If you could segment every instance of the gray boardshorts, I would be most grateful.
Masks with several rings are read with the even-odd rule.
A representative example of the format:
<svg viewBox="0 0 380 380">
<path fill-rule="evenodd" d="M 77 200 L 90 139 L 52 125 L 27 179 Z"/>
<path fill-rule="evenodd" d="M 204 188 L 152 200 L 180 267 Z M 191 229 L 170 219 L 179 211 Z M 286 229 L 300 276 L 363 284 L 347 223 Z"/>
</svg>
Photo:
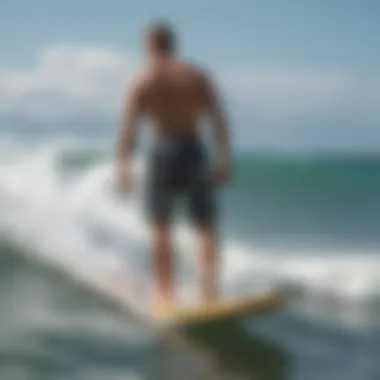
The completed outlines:
<svg viewBox="0 0 380 380">
<path fill-rule="evenodd" d="M 177 199 L 185 199 L 192 222 L 198 227 L 214 225 L 215 212 L 214 189 L 210 179 L 207 153 L 205 147 L 199 137 L 193 136 L 184 138 L 159 138 L 154 142 L 149 163 L 148 171 L 146 208 L 148 219 L 154 225 L 166 226 L 172 219 L 174 206 Z"/>
</svg>

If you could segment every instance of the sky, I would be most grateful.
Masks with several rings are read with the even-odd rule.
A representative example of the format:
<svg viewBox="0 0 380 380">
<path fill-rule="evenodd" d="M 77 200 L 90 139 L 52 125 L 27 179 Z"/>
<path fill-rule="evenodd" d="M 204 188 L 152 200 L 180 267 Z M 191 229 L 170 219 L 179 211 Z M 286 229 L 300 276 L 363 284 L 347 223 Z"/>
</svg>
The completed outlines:
<svg viewBox="0 0 380 380">
<path fill-rule="evenodd" d="M 380 147 L 380 2 L 376 0 L 259 0 L 240 0 L 220 2 L 213 0 L 170 0 L 166 1 L 152 0 L 128 1 L 124 0 L 68 0 L 64 1 L 40 0 L 3 0 L 0 16 L 0 129 L 18 122 L 33 131 L 43 127 L 64 130 L 85 122 L 111 128 L 117 121 L 123 89 L 142 61 L 141 36 L 146 24 L 153 19 L 162 18 L 170 20 L 178 30 L 181 56 L 193 59 L 211 69 L 221 89 L 231 120 L 231 128 L 237 145 L 244 148 L 284 149 L 377 151 Z"/>
</svg>

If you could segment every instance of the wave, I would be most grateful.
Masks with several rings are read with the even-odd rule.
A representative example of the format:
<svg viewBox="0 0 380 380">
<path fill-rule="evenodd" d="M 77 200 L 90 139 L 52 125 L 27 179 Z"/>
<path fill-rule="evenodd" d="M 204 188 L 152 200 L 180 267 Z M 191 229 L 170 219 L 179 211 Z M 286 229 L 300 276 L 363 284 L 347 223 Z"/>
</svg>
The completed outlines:
<svg viewBox="0 0 380 380">
<path fill-rule="evenodd" d="M 119 274 L 120 278 L 134 274 L 134 288 L 150 287 L 149 276 L 149 260 L 147 250 L 147 232 L 141 208 L 141 188 L 144 183 L 145 160 L 140 156 L 135 164 L 136 194 L 128 199 L 121 199 L 114 190 L 112 164 L 112 154 L 101 144 L 85 145 L 80 142 L 59 140 L 32 146 L 15 141 L 2 139 L 0 161 L 0 232 L 39 252 L 47 252 L 63 265 L 81 273 L 102 278 Z M 222 245 L 222 284 L 227 293 L 234 292 L 253 284 L 265 288 L 281 285 L 293 299 L 293 310 L 298 310 L 298 315 L 339 315 L 340 321 L 344 319 L 350 324 L 371 320 L 380 309 L 380 257 L 372 252 L 305 252 L 295 253 L 290 251 L 258 247 L 227 239 Z M 192 246 L 192 235 L 189 227 L 184 222 L 175 228 L 175 246 L 179 254 L 179 268 L 183 292 L 193 294 L 196 272 L 195 255 L 187 249 Z"/>
</svg>

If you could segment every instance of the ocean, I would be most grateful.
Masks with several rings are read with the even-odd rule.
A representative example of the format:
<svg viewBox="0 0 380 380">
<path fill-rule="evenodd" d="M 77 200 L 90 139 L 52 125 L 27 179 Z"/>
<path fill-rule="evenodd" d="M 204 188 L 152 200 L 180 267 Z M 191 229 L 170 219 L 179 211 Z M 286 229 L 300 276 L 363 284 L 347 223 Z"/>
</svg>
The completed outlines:
<svg viewBox="0 0 380 380">
<path fill-rule="evenodd" d="M 280 284 L 286 300 L 283 310 L 268 317 L 256 317 L 244 321 L 240 335 L 232 335 L 224 343 L 231 357 L 237 357 L 227 378 L 233 380 L 243 378 L 305 380 L 321 379 L 368 380 L 380 379 L 379 355 L 380 351 L 380 157 L 353 155 L 249 153 L 235 154 L 232 181 L 219 192 L 223 286 L 231 287 L 248 280 Z M 0 378 L 5 380 L 32 379 L 144 379 L 157 354 L 149 336 L 87 294 L 35 262 L 22 259 L 26 255 L 48 252 L 70 268 L 89 272 L 101 269 L 102 273 L 139 273 L 149 278 L 149 264 L 144 223 L 141 207 L 145 160 L 140 155 L 135 162 L 136 194 L 130 199 L 121 199 L 114 190 L 112 172 L 113 142 L 109 140 L 79 139 L 58 137 L 32 140 L 13 136 L 1 136 L 0 141 L 0 256 L 2 270 L 0 293 Z M 195 278 L 195 256 L 192 250 L 190 225 L 179 214 L 176 235 L 179 280 Z"/>
</svg>

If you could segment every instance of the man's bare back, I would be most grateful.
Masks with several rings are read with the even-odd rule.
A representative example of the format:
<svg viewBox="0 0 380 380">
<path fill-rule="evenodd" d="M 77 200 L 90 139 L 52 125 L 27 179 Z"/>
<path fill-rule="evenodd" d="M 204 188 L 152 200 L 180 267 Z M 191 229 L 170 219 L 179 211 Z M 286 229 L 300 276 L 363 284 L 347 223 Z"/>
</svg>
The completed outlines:
<svg viewBox="0 0 380 380">
<path fill-rule="evenodd" d="M 147 66 L 137 81 L 135 90 L 141 104 L 144 114 L 152 120 L 155 129 L 158 136 L 184 136 L 196 134 L 199 119 L 203 111 L 207 109 L 211 100 L 209 97 L 209 86 L 206 74 L 198 68 L 175 59 L 169 58 L 156 61 Z"/>
<path fill-rule="evenodd" d="M 148 63 L 134 81 L 128 94 L 124 108 L 123 119 L 117 142 L 117 175 L 120 190 L 127 192 L 131 189 L 132 176 L 131 165 L 136 130 L 142 118 L 150 120 L 155 133 L 155 140 L 150 154 L 148 175 L 146 204 L 151 228 L 151 245 L 153 266 L 157 287 L 157 304 L 160 310 L 168 310 L 174 301 L 170 228 L 175 200 L 182 196 L 188 203 L 190 213 L 199 237 L 200 279 L 203 299 L 208 301 L 217 299 L 217 278 L 218 266 L 217 243 L 214 220 L 215 216 L 214 193 L 215 185 L 227 179 L 229 163 L 229 144 L 226 123 L 217 92 L 209 76 L 202 70 L 175 58 L 173 36 L 171 30 L 164 26 L 158 25 L 150 30 L 147 41 L 147 49 Z M 209 170 L 207 153 L 198 132 L 198 121 L 202 115 L 208 116 L 216 142 L 216 150 Z"/>
</svg>

